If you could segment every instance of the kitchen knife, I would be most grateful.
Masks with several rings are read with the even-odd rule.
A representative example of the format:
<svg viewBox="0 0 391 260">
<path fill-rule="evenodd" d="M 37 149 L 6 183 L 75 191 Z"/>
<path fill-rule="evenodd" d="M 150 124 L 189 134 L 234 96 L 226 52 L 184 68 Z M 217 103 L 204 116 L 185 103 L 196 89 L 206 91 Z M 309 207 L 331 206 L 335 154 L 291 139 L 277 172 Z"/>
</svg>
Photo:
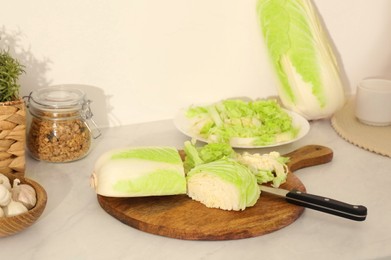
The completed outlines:
<svg viewBox="0 0 391 260">
<path fill-rule="evenodd" d="M 287 202 L 297 205 L 327 213 L 338 216 L 357 221 L 365 221 L 367 214 L 367 207 L 360 205 L 353 205 L 349 204 L 339 201 L 328 198 L 299 191 L 294 189 L 292 190 L 288 190 L 277 188 L 270 187 L 263 185 L 259 185 L 261 190 L 262 191 L 276 195 L 282 197 L 284 197 Z"/>
</svg>

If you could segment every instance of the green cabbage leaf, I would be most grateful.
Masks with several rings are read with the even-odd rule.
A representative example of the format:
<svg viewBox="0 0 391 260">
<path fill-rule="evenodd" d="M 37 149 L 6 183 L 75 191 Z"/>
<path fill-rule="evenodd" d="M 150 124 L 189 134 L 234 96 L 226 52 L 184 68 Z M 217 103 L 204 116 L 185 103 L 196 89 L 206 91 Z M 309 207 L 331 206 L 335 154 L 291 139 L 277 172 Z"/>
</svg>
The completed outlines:
<svg viewBox="0 0 391 260">
<path fill-rule="evenodd" d="M 223 143 L 213 143 L 207 144 L 203 146 L 196 146 L 196 140 L 186 141 L 184 144 L 184 150 L 186 155 L 184 162 L 184 168 L 186 173 L 196 166 L 224 158 L 231 158 L 236 156 L 235 152 L 229 144 Z"/>
</svg>

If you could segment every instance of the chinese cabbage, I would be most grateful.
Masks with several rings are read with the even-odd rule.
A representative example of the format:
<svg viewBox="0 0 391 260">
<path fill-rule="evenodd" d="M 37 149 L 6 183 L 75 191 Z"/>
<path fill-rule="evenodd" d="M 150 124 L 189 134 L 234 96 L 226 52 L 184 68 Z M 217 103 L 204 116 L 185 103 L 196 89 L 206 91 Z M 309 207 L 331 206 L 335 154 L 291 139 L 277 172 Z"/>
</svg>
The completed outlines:
<svg viewBox="0 0 391 260">
<path fill-rule="evenodd" d="M 109 151 L 102 155 L 97 161 L 95 165 L 94 172 L 91 177 L 91 184 L 97 193 L 104 196 L 119 197 L 153 196 L 162 195 L 186 194 L 186 180 L 182 160 L 176 148 L 170 147 L 135 147 Z"/>
<path fill-rule="evenodd" d="M 225 210 L 233 210 L 238 211 L 255 205 L 259 197 L 260 193 L 256 178 L 249 169 L 234 160 L 228 158 L 224 158 L 219 160 L 199 165 L 195 167 L 187 174 L 188 196 L 210 208 L 219 208 Z"/>
<path fill-rule="evenodd" d="M 329 117 L 336 111 L 342 107 L 345 101 L 345 94 L 339 66 L 327 35 L 310 0 L 258 0 L 257 10 L 264 39 L 275 71 L 279 80 L 278 92 L 283 105 L 287 108 L 300 114 L 309 120 Z"/>
</svg>

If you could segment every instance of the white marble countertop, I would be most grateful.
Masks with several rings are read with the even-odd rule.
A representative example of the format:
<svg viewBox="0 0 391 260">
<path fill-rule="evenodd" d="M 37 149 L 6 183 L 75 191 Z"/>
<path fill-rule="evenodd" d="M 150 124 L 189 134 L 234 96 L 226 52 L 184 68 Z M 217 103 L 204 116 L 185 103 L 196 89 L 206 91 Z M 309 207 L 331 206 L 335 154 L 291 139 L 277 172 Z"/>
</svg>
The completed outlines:
<svg viewBox="0 0 391 260">
<path fill-rule="evenodd" d="M 368 209 L 368 218 L 363 222 L 353 221 L 307 209 L 300 218 L 290 225 L 273 233 L 253 238 L 225 241 L 191 241 L 168 238 L 143 232 L 126 225 L 109 215 L 99 206 L 96 195 L 89 185 L 89 178 L 95 161 L 105 150 L 126 146 L 151 145 L 167 145 L 181 148 L 187 137 L 177 131 L 170 120 L 104 129 L 103 136 L 96 142 L 96 146 L 85 159 L 71 163 L 57 164 L 36 161 L 28 158 L 26 177 L 37 181 L 46 189 L 48 196 L 47 207 L 38 221 L 29 228 L 18 234 L 0 239 L 0 251 L 1 259 L 34 259 L 38 260 L 55 259 L 89 259 L 93 260 L 110 259 L 264 259 L 391 259 L 391 159 L 359 148 L 345 141 L 338 136 L 327 120 L 312 122 L 309 134 L 298 142 L 273 149 L 285 154 L 306 144 L 317 144 L 327 146 L 334 151 L 334 157 L 331 163 L 299 170 L 296 173 L 309 192 L 351 203 L 365 205 Z"/>
</svg>

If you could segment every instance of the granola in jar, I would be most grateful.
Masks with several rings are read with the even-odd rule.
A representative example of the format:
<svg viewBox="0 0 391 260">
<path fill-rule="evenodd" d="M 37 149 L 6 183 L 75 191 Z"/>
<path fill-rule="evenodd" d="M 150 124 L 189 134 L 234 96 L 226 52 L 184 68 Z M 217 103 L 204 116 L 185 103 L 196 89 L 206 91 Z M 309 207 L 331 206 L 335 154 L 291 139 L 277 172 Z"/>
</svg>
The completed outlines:
<svg viewBox="0 0 391 260">
<path fill-rule="evenodd" d="M 84 93 L 77 89 L 73 89 L 69 87 L 60 86 L 58 87 L 51 87 L 32 92 L 29 98 L 29 109 L 31 116 L 27 137 L 27 147 L 32 157 L 38 160 L 53 162 L 68 162 L 80 159 L 86 156 L 91 148 L 92 136 L 87 120 L 91 118 L 92 114 L 89 108 L 89 101 L 85 99 Z"/>
</svg>

